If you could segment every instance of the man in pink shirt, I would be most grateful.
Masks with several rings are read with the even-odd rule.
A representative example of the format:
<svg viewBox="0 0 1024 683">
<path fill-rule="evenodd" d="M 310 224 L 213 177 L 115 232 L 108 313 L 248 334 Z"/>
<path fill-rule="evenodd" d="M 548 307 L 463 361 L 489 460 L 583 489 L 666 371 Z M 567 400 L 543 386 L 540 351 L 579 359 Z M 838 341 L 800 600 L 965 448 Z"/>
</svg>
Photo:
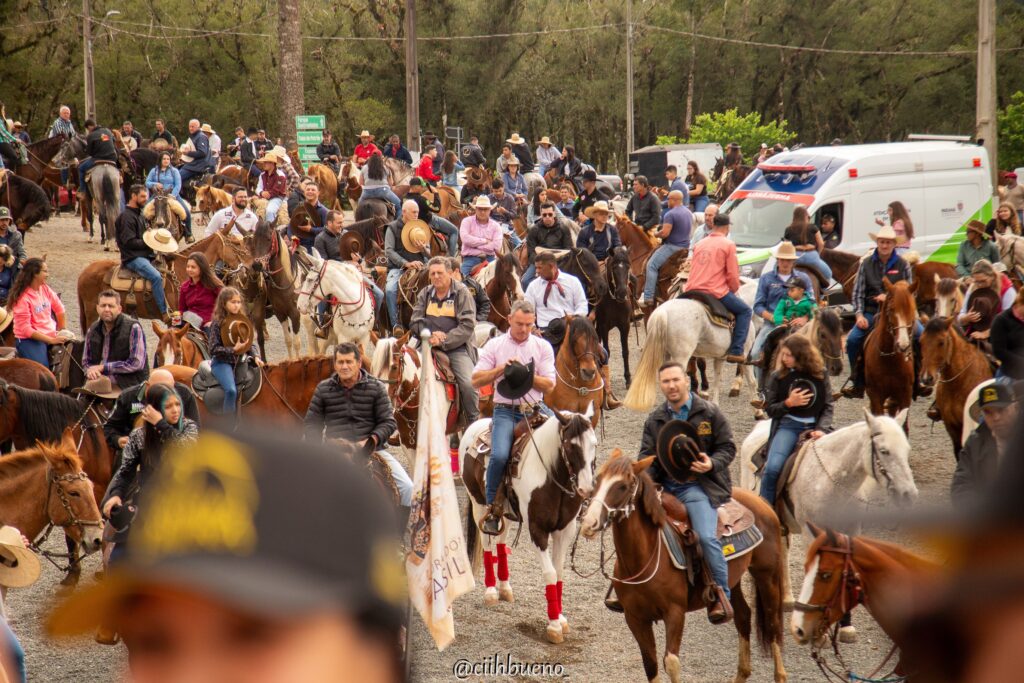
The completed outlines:
<svg viewBox="0 0 1024 683">
<path fill-rule="evenodd" d="M 693 248 L 691 268 L 686 290 L 706 292 L 718 299 L 736 317 L 731 342 L 726 357 L 727 362 L 744 363 L 743 345 L 749 333 L 752 310 L 736 293 L 740 287 L 739 273 L 736 246 L 728 237 L 730 230 L 730 216 L 719 214 L 714 217 L 713 230 Z"/>
<path fill-rule="evenodd" d="M 488 196 L 482 195 L 476 198 L 473 205 L 474 214 L 463 219 L 460 226 L 460 236 L 462 244 L 462 264 L 460 269 L 463 277 L 467 277 L 479 264 L 492 261 L 502 246 L 502 231 L 500 226 L 491 216 L 492 205 Z"/>
</svg>

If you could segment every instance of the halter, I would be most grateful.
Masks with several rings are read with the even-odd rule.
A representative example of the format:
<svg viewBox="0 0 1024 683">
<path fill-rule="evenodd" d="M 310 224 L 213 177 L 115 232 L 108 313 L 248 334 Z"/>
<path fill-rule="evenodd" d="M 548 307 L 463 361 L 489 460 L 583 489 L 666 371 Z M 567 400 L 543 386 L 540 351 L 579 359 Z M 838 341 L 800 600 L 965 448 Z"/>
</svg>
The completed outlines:
<svg viewBox="0 0 1024 683">
<path fill-rule="evenodd" d="M 354 300 L 348 301 L 342 300 L 333 295 L 326 292 L 323 288 L 323 281 L 330 261 L 325 259 L 317 273 L 313 286 L 309 291 L 300 290 L 299 295 L 308 297 L 319 302 L 326 302 L 333 308 L 328 320 L 324 323 L 324 327 L 330 326 L 339 315 L 342 322 L 351 328 L 360 329 L 372 325 L 375 317 L 371 314 L 366 320 L 359 323 L 354 323 L 347 319 L 347 314 L 354 313 L 362 308 L 366 300 L 367 294 L 367 288 L 364 283 L 360 282 L 358 297 Z M 348 310 L 342 311 L 342 307 L 350 307 Z"/>
<path fill-rule="evenodd" d="M 70 552 L 56 553 L 41 549 L 55 527 L 77 527 L 80 534 L 84 536 L 86 527 L 103 527 L 102 521 L 88 521 L 79 519 L 75 514 L 72 508 L 63 484 L 78 481 L 89 481 L 88 475 L 83 471 L 56 475 L 51 467 L 47 469 L 47 495 L 44 505 L 43 511 L 48 520 L 47 525 L 40 535 L 28 547 L 49 561 L 60 571 L 67 571 L 71 566 L 70 562 L 74 558 Z M 57 525 L 49 513 L 50 502 L 55 489 L 58 497 L 68 519 L 65 524 Z M 62 567 L 55 562 L 53 558 L 69 560 L 68 566 Z"/>
</svg>

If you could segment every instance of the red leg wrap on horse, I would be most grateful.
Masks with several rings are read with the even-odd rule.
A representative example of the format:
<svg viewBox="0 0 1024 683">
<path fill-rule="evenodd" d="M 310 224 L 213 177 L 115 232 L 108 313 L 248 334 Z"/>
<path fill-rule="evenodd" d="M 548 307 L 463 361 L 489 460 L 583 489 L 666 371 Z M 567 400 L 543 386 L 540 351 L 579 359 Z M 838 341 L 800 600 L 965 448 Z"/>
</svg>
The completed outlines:
<svg viewBox="0 0 1024 683">
<path fill-rule="evenodd" d="M 502 581 L 509 581 L 509 576 L 508 557 L 509 553 L 506 544 L 499 543 L 497 546 L 497 578 Z"/>
<path fill-rule="evenodd" d="M 561 580 L 556 583 L 557 588 L 557 592 L 558 606 L 559 614 L 562 614 L 563 610 L 562 604 L 563 588 L 563 583 Z"/>
<path fill-rule="evenodd" d="M 495 559 L 493 551 L 484 551 L 485 586 L 486 587 L 493 587 L 496 585 L 494 569 Z"/>
<path fill-rule="evenodd" d="M 545 586 L 545 591 L 547 602 L 547 615 L 550 620 L 557 620 L 560 613 L 558 603 L 558 590 L 556 584 L 550 584 Z"/>
</svg>

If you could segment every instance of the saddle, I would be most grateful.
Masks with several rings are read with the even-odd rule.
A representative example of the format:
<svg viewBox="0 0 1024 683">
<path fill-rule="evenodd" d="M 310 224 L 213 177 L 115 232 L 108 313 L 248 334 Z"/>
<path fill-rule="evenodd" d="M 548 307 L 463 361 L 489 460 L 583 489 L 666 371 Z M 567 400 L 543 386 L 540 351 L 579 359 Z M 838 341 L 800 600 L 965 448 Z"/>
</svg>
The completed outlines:
<svg viewBox="0 0 1024 683">
<path fill-rule="evenodd" d="M 75 359 L 75 344 L 80 346 L 78 358 L 82 356 L 81 351 L 84 347 L 84 341 L 69 340 L 61 344 L 53 344 L 48 347 L 50 369 L 56 378 L 59 391 L 64 391 L 70 388 L 72 384 L 71 375 L 72 368 L 79 364 Z"/>
<path fill-rule="evenodd" d="M 707 292 L 695 290 L 681 292 L 677 298 L 684 299 L 689 299 L 697 301 L 704 306 L 712 323 L 721 327 L 732 328 L 735 322 L 735 317 L 724 305 L 721 301 L 716 298 L 711 294 Z"/>
<path fill-rule="evenodd" d="M 99 167 L 104 165 L 117 166 L 117 162 L 115 161 L 100 159 L 96 159 L 98 160 L 94 160 L 94 165 L 86 171 L 84 180 L 87 185 L 90 182 L 93 171 Z"/>
<path fill-rule="evenodd" d="M 533 431 L 541 426 L 548 418 L 536 408 L 533 413 L 515 425 L 513 433 L 513 443 L 503 477 L 495 500 L 506 502 L 505 516 L 515 521 L 521 521 L 518 512 L 518 505 L 513 492 L 512 480 L 518 476 L 520 461 Z M 489 427 L 478 435 L 474 443 L 469 446 L 467 453 L 485 465 L 490 455 L 492 446 L 491 440 L 492 432 Z M 484 474 L 487 466 L 478 468 L 477 482 L 480 492 L 485 490 Z"/>
<path fill-rule="evenodd" d="M 820 292 L 828 288 L 830 284 L 830 280 L 820 271 L 816 265 L 801 263 L 795 266 L 795 269 L 805 273 L 811 278 L 812 283 L 816 284 Z"/>
<path fill-rule="evenodd" d="M 667 517 L 662 532 L 671 560 L 676 568 L 687 571 L 689 580 L 693 585 L 697 568 L 702 566 L 703 558 L 697 536 L 690 525 L 685 505 L 669 493 L 662 491 L 661 498 Z M 763 535 L 755 523 L 754 512 L 730 497 L 730 500 L 718 508 L 718 526 L 716 534 L 722 545 L 722 551 L 726 561 L 732 561 L 749 553 L 763 541 Z"/>
<path fill-rule="evenodd" d="M 214 413 L 222 413 L 224 394 L 223 389 L 212 372 L 210 360 L 205 360 L 200 363 L 198 371 L 193 377 L 191 387 L 198 398 L 206 405 L 207 409 Z M 239 405 L 245 405 L 254 400 L 259 393 L 262 385 L 263 374 L 250 358 L 235 365 L 235 380 L 239 398 Z"/>
<path fill-rule="evenodd" d="M 185 336 L 196 346 L 204 360 L 209 360 L 210 356 L 207 337 L 200 331 L 190 326 Z"/>
<path fill-rule="evenodd" d="M 810 435 L 813 429 L 807 429 L 800 434 L 792 454 L 786 461 L 777 481 L 775 509 L 781 523 L 783 535 L 787 535 L 789 531 L 786 521 L 794 518 L 794 513 L 792 501 L 788 495 L 788 486 L 805 452 L 805 448 L 811 440 Z M 771 442 L 769 438 L 752 456 L 751 464 L 755 469 L 756 477 L 761 477 L 767 458 L 767 453 Z"/>
</svg>

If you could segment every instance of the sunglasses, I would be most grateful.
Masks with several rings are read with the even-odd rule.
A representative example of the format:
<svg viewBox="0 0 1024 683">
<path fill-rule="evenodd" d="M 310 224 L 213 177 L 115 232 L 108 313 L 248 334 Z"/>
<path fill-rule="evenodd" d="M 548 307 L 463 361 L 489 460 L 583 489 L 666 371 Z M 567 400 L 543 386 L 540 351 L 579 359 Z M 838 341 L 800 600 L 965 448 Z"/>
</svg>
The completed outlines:
<svg viewBox="0 0 1024 683">
<path fill-rule="evenodd" d="M 540 213 L 541 217 L 554 217 L 554 213 Z"/>
</svg>

